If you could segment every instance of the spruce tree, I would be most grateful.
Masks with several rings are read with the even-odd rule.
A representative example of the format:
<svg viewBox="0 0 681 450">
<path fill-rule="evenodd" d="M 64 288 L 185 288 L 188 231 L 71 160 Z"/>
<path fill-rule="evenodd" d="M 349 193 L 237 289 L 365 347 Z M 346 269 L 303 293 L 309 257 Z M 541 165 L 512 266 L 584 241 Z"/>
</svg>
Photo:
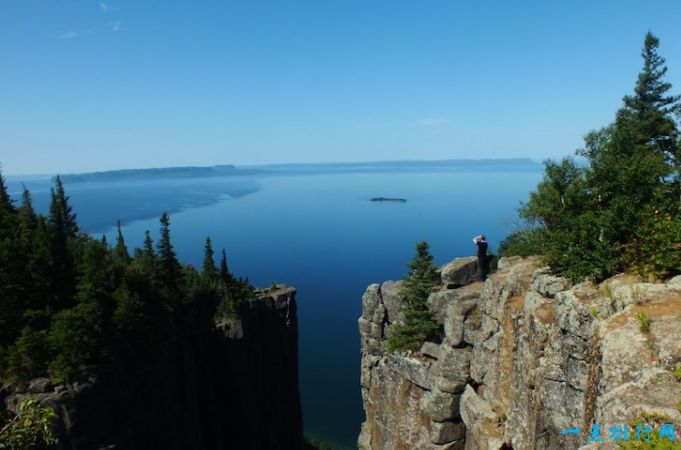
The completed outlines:
<svg viewBox="0 0 681 450">
<path fill-rule="evenodd" d="M 5 181 L 5 179 L 2 173 L 1 166 L 0 168 L 0 219 L 1 221 L 4 214 L 12 214 L 14 210 L 11 197 L 9 195 Z"/>
<path fill-rule="evenodd" d="M 161 224 L 160 237 L 157 247 L 158 254 L 157 259 L 158 259 L 159 277 L 161 282 L 168 288 L 173 289 L 177 287 L 181 277 L 181 268 L 172 245 L 170 235 L 170 219 L 167 213 L 164 212 L 161 216 L 160 221 Z"/>
<path fill-rule="evenodd" d="M 212 246 L 211 238 L 207 236 L 204 248 L 204 255 L 202 267 L 202 277 L 207 280 L 213 280 L 217 277 L 218 273 L 218 269 L 215 265 L 214 258 L 214 252 Z"/>
<path fill-rule="evenodd" d="M 0 347 L 12 341 L 21 328 L 19 322 L 22 312 L 22 281 L 20 277 L 23 269 L 20 262 L 21 252 L 16 235 L 16 212 L 6 186 L 4 178 L 0 171 Z"/>
<path fill-rule="evenodd" d="M 117 231 L 117 237 L 116 244 L 114 250 L 115 255 L 118 261 L 128 264 L 131 260 L 125 241 L 124 237 L 122 233 L 120 220 L 118 220 L 116 225 Z"/>
<path fill-rule="evenodd" d="M 70 208 L 67 203 L 68 199 L 64 193 L 63 187 L 58 182 L 58 186 L 51 189 L 51 201 L 48 219 L 50 248 L 50 275 L 49 279 L 54 300 L 52 307 L 58 309 L 64 308 L 71 302 L 75 289 L 75 273 L 72 246 L 71 244 L 73 227 L 70 223 L 71 218 L 64 216 L 70 214 Z"/>
<path fill-rule="evenodd" d="M 55 186 L 53 190 L 53 197 L 54 207 L 59 209 L 61 219 L 63 220 L 64 231 L 68 237 L 76 237 L 79 231 L 76 220 L 76 215 L 72 212 L 72 208 L 69 203 L 69 198 L 66 194 L 63 184 L 59 175 L 57 175 L 55 182 Z"/>
<path fill-rule="evenodd" d="M 223 248 L 221 252 L 220 271 L 220 276 L 222 280 L 226 283 L 229 279 L 230 277 L 230 273 L 228 269 L 228 266 L 226 252 L 224 248 Z"/>
<path fill-rule="evenodd" d="M 589 162 L 588 167 L 579 167 L 567 158 L 560 164 L 546 162 L 546 174 L 528 203 L 521 208 L 521 216 L 539 226 L 537 235 L 545 248 L 546 263 L 576 280 L 589 275 L 599 280 L 620 271 L 636 270 L 645 275 L 665 276 L 681 270 L 681 256 L 676 244 L 681 242 L 681 189 L 679 177 L 679 134 L 674 114 L 681 111 L 680 97 L 668 94 L 671 84 L 663 80 L 667 70 L 664 59 L 657 54 L 659 40 L 649 32 L 645 38 L 643 52 L 643 68 L 638 77 L 633 95 L 625 96 L 612 124 L 585 137 L 585 147 L 577 152 Z"/>
<path fill-rule="evenodd" d="M 401 309 L 404 315 L 404 324 L 393 324 L 388 339 L 388 347 L 390 351 L 407 349 L 416 350 L 426 341 L 436 339 L 439 328 L 435 317 L 428 304 L 427 300 L 433 288 L 438 285 L 440 281 L 433 258 L 429 251 L 429 244 L 423 240 L 416 245 L 416 253 L 408 266 L 410 270 L 403 282 L 401 292 L 403 299 Z"/>
</svg>

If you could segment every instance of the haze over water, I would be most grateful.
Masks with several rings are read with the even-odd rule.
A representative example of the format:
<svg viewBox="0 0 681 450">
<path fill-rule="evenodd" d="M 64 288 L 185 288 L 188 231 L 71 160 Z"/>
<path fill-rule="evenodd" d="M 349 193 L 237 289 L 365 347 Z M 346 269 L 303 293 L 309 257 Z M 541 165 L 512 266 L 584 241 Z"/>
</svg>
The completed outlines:
<svg viewBox="0 0 681 450">
<path fill-rule="evenodd" d="M 66 184 L 67 190 L 83 231 L 106 234 L 113 243 L 115 218 L 123 219 L 123 231 L 129 247 L 141 246 L 145 229 L 157 236 L 159 213 L 170 210 L 172 238 L 181 262 L 201 266 L 204 238 L 211 235 L 216 252 L 225 247 L 231 269 L 237 276 L 247 276 L 255 286 L 268 286 L 274 281 L 298 288 L 300 339 L 300 383 L 306 434 L 324 441 L 336 448 L 356 448 L 356 440 L 363 417 L 359 384 L 360 360 L 357 320 L 361 313 L 361 297 L 368 284 L 404 277 L 417 241 L 428 240 L 438 265 L 457 257 L 475 254 L 470 238 L 484 231 L 495 251 L 500 240 L 512 230 L 511 225 L 518 203 L 525 200 L 541 176 L 541 171 L 399 171 L 379 173 L 322 173 L 177 180 Z M 39 212 L 47 213 L 49 180 L 26 180 Z M 369 202 L 376 196 L 407 198 L 407 203 Z M 10 191 L 16 199 L 20 193 L 19 177 L 9 179 Z"/>
</svg>

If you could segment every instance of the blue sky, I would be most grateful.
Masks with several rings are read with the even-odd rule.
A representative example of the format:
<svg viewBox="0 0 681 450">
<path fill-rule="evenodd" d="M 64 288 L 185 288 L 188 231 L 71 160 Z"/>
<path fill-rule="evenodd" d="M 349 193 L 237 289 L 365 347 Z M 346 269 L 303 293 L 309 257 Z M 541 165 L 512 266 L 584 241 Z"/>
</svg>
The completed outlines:
<svg viewBox="0 0 681 450">
<path fill-rule="evenodd" d="M 651 30 L 661 38 L 661 51 L 669 66 L 669 79 L 681 93 L 681 1 L 576 1 L 564 2 L 347 0 L 206 2 L 106 0 L 3 0 L 0 7 L 0 158 L 5 174 L 48 173 L 159 166 L 262 163 L 508 157 L 557 158 L 580 146 L 585 132 L 610 122 L 624 95 L 630 92 L 641 64 L 639 54 L 645 32 Z"/>
</svg>

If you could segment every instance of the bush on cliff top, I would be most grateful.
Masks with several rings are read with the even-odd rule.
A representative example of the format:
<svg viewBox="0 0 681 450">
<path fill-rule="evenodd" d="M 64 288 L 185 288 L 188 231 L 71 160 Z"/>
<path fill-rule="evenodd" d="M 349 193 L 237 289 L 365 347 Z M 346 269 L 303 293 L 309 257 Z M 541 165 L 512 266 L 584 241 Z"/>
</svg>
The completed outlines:
<svg viewBox="0 0 681 450">
<path fill-rule="evenodd" d="M 625 97 L 613 123 L 597 131 L 590 132 L 585 138 L 585 147 L 576 153 L 589 163 L 585 166 L 568 157 L 559 162 L 547 161 L 543 179 L 518 212 L 532 227 L 508 238 L 500 251 L 501 255 L 540 253 L 551 267 L 573 279 L 588 277 L 602 279 L 619 272 L 634 270 L 646 276 L 664 277 L 681 271 L 681 157 L 681 143 L 676 116 L 681 113 L 680 97 L 667 94 L 672 85 L 663 80 L 667 70 L 664 59 L 658 55 L 659 40 L 649 32 L 645 38 L 642 55 L 644 63 L 636 84 L 634 94 Z"/>
<path fill-rule="evenodd" d="M 427 300 L 433 287 L 439 284 L 440 278 L 436 271 L 436 267 L 427 242 L 423 241 L 416 245 L 416 254 L 408 265 L 410 272 L 403 282 L 401 294 L 403 299 L 401 307 L 404 317 L 404 323 L 393 325 L 387 341 L 389 351 L 410 349 L 414 350 L 419 348 L 424 342 L 436 338 L 439 327 L 433 313 L 430 309 Z"/>
</svg>

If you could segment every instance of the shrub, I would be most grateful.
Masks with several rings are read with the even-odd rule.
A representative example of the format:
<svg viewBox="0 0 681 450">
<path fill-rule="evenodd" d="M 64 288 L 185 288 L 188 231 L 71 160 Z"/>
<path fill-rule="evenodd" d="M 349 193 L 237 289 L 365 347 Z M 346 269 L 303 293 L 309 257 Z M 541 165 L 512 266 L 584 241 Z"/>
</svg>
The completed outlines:
<svg viewBox="0 0 681 450">
<path fill-rule="evenodd" d="M 20 412 L 5 423 L 0 429 L 0 449 L 20 450 L 41 449 L 58 444 L 55 434 L 55 424 L 57 417 L 55 410 L 51 407 L 43 407 L 36 399 L 28 398 L 22 401 L 20 405 Z"/>
<path fill-rule="evenodd" d="M 499 246 L 499 257 L 517 256 L 526 257 L 534 255 L 541 255 L 544 251 L 541 238 L 541 230 L 538 228 L 528 228 L 528 229 L 516 231 L 502 240 Z"/>
<path fill-rule="evenodd" d="M 641 332 L 645 333 L 649 332 L 651 321 L 650 317 L 649 317 L 648 313 L 642 310 L 637 313 L 636 317 L 639 322 Z"/>
</svg>

